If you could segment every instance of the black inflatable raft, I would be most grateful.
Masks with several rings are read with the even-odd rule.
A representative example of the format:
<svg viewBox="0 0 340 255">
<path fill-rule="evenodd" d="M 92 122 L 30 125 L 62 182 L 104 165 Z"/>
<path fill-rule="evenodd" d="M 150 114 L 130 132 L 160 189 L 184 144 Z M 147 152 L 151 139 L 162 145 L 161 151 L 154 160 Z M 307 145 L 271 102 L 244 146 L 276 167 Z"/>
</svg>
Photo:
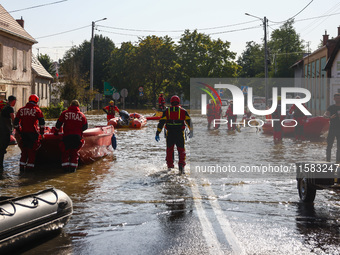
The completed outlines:
<svg viewBox="0 0 340 255">
<path fill-rule="evenodd" d="M 34 242 L 49 233 L 56 232 L 63 228 L 70 218 L 73 212 L 72 201 L 63 191 L 52 188 L 37 193 L 15 198 L 5 197 L 0 197 L 0 254 L 22 248 L 25 244 Z"/>
</svg>

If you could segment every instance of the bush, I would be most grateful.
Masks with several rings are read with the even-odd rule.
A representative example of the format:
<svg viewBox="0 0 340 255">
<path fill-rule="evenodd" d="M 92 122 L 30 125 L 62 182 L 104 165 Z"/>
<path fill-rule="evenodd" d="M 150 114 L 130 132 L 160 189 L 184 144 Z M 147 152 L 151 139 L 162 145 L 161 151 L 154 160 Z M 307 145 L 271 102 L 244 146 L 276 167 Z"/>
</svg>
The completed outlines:
<svg viewBox="0 0 340 255">
<path fill-rule="evenodd" d="M 43 112 L 45 120 L 46 119 L 48 119 L 59 118 L 60 114 L 66 109 L 64 106 L 64 102 L 62 101 L 56 105 L 53 105 L 53 104 L 49 107 L 42 107 L 41 109 Z"/>
</svg>

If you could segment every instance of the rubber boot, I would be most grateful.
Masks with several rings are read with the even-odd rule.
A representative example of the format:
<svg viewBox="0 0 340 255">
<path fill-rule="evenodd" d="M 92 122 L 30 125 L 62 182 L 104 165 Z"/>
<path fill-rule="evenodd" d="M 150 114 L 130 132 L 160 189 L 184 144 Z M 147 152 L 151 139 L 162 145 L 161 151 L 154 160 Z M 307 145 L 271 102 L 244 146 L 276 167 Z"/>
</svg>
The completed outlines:
<svg viewBox="0 0 340 255">
<path fill-rule="evenodd" d="M 179 172 L 181 175 L 184 174 L 184 166 L 183 165 L 179 165 Z"/>
</svg>

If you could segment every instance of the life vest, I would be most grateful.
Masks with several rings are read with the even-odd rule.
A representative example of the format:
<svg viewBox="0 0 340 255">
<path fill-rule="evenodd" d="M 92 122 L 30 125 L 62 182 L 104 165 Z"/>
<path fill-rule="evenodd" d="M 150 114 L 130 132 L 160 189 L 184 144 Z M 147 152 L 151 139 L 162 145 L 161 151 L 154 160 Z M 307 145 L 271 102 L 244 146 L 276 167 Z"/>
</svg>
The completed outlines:
<svg viewBox="0 0 340 255">
<path fill-rule="evenodd" d="M 172 129 L 176 128 L 185 129 L 185 122 L 184 122 L 186 118 L 186 110 L 183 109 L 179 106 L 173 106 L 168 108 L 166 112 L 166 128 L 168 129 Z"/>
</svg>

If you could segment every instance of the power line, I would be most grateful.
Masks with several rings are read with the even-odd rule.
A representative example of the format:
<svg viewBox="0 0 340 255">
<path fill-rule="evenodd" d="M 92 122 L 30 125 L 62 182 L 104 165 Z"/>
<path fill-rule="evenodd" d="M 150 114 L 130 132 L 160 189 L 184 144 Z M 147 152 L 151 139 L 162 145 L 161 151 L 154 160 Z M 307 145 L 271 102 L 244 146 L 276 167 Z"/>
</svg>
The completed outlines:
<svg viewBox="0 0 340 255">
<path fill-rule="evenodd" d="M 132 31 L 147 32 L 175 32 L 175 31 L 179 32 L 183 32 L 185 30 L 169 30 L 167 31 L 149 30 L 132 29 L 128 28 L 119 28 L 115 27 L 101 26 L 101 25 L 97 27 L 103 27 L 115 29 L 120 30 Z M 62 32 L 44 36 L 39 37 L 35 38 L 38 39 L 50 37 L 82 29 L 88 27 L 92 26 L 90 25 L 86 26 Z M 316 16 L 314 17 L 297 20 L 293 21 L 296 23 L 296 22 L 305 21 L 309 20 L 322 18 L 331 16 L 338 15 L 340 14 L 340 12 L 336 13 L 326 15 Z M 209 35 L 219 34 L 226 33 L 234 32 L 256 28 L 259 26 L 253 26 L 255 27 L 251 27 L 226 31 L 211 33 Z M 240 23 L 229 25 L 217 27 L 208 28 L 202 29 L 197 29 L 200 30 L 205 30 L 221 28 L 234 26 L 249 23 L 255 22 L 258 20 L 253 21 Z M 99 31 L 121 35 L 132 36 L 143 36 L 141 35 L 127 34 L 114 32 L 110 31 L 101 30 L 97 29 Z M 279 25 L 279 23 L 275 24 L 272 25 L 274 26 Z M 273 29 L 272 26 L 271 29 Z M 280 22 L 283 23 L 285 22 Z"/>
<path fill-rule="evenodd" d="M 25 10 L 37 8 L 46 6 L 60 3 L 67 1 L 69 0 L 62 0 L 60 1 L 50 3 L 44 4 L 39 5 L 25 8 L 16 10 L 10 11 L 7 13 L 11 13 Z"/>
<path fill-rule="evenodd" d="M 294 18 L 306 9 L 314 0 L 311 0 L 306 6 L 293 16 L 288 19 L 284 21 L 279 22 L 271 21 L 269 22 L 276 23 L 285 23 L 285 22 Z"/>
<path fill-rule="evenodd" d="M 168 32 L 168 33 L 172 32 L 175 33 L 182 32 L 186 29 L 178 30 L 157 30 L 139 29 L 125 28 L 106 26 L 102 25 L 98 25 L 98 27 L 110 28 L 111 29 L 128 31 L 139 32 Z M 251 21 L 245 22 L 233 24 L 222 26 L 206 28 L 201 28 L 196 30 L 211 30 L 218 29 L 235 26 L 252 23 L 257 21 L 258 20 L 255 20 Z"/>
<path fill-rule="evenodd" d="M 74 29 L 66 31 L 53 34 L 39 37 L 35 38 L 36 39 L 40 39 L 54 36 L 63 34 L 75 31 L 86 28 L 91 26 L 92 25 L 88 25 L 86 26 L 85 26 Z"/>
</svg>

